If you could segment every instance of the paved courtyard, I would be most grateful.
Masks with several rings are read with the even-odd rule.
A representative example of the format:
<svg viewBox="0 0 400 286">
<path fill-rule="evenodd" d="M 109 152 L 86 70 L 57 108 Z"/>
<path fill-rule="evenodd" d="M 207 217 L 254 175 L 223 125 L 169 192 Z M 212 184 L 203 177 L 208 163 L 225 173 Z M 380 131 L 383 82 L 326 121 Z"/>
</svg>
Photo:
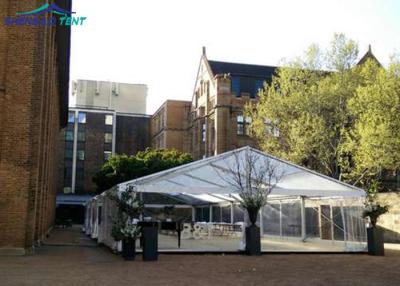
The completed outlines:
<svg viewBox="0 0 400 286">
<path fill-rule="evenodd" d="M 373 257 L 362 254 L 326 254 L 322 255 L 308 254 L 267 254 L 257 257 L 251 257 L 240 255 L 160 255 L 158 262 L 143 262 L 140 255 L 134 262 L 126 262 L 121 257 L 111 253 L 107 248 L 99 247 L 73 229 L 55 230 L 44 246 L 38 248 L 34 256 L 18 257 L 0 257 L 0 286 L 15 285 L 120 285 L 272 285 L 400 285 L 400 251 L 388 250 L 386 257 Z"/>
</svg>

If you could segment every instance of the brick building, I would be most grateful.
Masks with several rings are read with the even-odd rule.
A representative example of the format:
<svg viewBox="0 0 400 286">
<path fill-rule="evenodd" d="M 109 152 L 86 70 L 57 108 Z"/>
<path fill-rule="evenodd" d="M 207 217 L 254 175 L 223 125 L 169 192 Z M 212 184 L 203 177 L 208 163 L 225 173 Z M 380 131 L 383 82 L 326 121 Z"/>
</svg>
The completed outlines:
<svg viewBox="0 0 400 286">
<path fill-rule="evenodd" d="M 70 28 L 65 26 L 19 26 L 13 25 L 7 26 L 2 23 L 0 27 L 0 254 L 21 255 L 33 252 L 34 246 L 41 242 L 50 228 L 54 219 L 57 170 L 57 146 L 60 128 L 66 124 L 68 108 L 69 61 L 70 49 Z M 43 5 L 42 1 L 25 1 L 3 0 L 0 4 L 0 18 L 2 22 L 6 16 L 15 16 L 17 12 L 33 10 Z M 71 1 L 54 1 L 61 7 L 67 10 L 71 10 Z"/>
<path fill-rule="evenodd" d="M 86 103 L 85 107 L 79 104 L 69 108 L 67 127 L 62 130 L 60 137 L 60 149 L 59 172 L 57 203 L 57 217 L 71 219 L 76 223 L 82 223 L 83 217 L 83 206 L 85 202 L 97 193 L 96 186 L 91 179 L 97 173 L 112 154 L 124 154 L 133 155 L 150 146 L 150 116 L 144 114 L 146 110 L 147 85 L 83 80 L 73 81 L 72 101 L 76 103 Z"/>
<path fill-rule="evenodd" d="M 190 138 L 188 132 L 190 125 L 190 121 L 189 119 L 191 107 L 191 102 L 189 101 L 167 100 L 154 114 L 151 119 L 151 147 L 157 149 L 174 149 L 187 152 L 190 152 Z"/>
</svg>

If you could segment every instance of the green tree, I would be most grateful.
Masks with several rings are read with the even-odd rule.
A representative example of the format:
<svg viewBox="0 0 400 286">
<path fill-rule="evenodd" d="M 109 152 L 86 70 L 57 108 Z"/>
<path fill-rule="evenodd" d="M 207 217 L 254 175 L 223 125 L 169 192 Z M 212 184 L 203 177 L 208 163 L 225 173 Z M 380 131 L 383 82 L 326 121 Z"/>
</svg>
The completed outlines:
<svg viewBox="0 0 400 286">
<path fill-rule="evenodd" d="M 353 183 L 362 184 L 377 178 L 382 170 L 395 170 L 399 169 L 399 100 L 399 71 L 397 63 L 386 70 L 375 61 L 369 60 L 363 65 L 355 65 L 358 54 L 357 44 L 342 34 L 337 34 L 332 41 L 331 46 L 327 51 L 321 51 L 316 45 L 312 45 L 303 57 L 288 63 L 278 70 L 271 83 L 265 84 L 264 89 L 259 95 L 260 101 L 256 104 L 247 106 L 246 111 L 252 118 L 252 134 L 257 140 L 264 151 L 286 159 L 333 177 Z M 359 180 L 368 176 L 369 180 Z M 386 111 L 389 106 L 391 111 Z"/>
<path fill-rule="evenodd" d="M 100 171 L 93 176 L 93 181 L 97 186 L 99 192 L 104 191 L 122 182 L 134 179 L 154 173 L 171 168 L 191 162 L 192 158 L 189 154 L 180 152 L 176 150 L 159 149 L 155 150 L 149 148 L 144 151 L 138 152 L 135 156 L 119 155 L 112 156 L 102 167 Z"/>
<path fill-rule="evenodd" d="M 370 185 L 375 179 L 382 180 L 384 176 L 395 174 L 400 168 L 400 65 L 397 61 L 392 61 L 387 70 L 378 66 L 373 62 L 369 60 L 362 68 L 360 72 L 364 84 L 358 87 L 354 96 L 349 100 L 348 109 L 353 121 L 352 128 L 348 130 L 345 143 L 342 148 L 344 152 L 352 154 L 352 167 L 348 171 L 347 177 L 358 182 L 362 185 Z"/>
</svg>

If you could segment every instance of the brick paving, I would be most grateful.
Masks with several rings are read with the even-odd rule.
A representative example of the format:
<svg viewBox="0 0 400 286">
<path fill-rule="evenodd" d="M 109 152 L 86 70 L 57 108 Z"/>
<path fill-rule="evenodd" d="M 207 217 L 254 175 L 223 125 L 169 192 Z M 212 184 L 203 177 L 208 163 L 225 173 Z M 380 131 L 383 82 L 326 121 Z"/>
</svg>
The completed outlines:
<svg viewBox="0 0 400 286">
<path fill-rule="evenodd" d="M 256 257 L 251 257 L 239 255 L 160 255 L 158 262 L 143 262 L 140 255 L 135 261 L 126 262 L 119 256 L 111 253 L 107 248 L 99 247 L 88 247 L 86 238 L 76 229 L 54 230 L 45 246 L 38 248 L 34 256 L 16 257 L 0 257 L 0 285 L 53 285 L 158 285 L 310 285 L 400 285 L 400 276 L 398 270 L 400 266 L 400 251 L 389 250 L 385 257 L 373 257 L 362 254 L 334 254 L 330 255 L 298 254 L 269 254 Z"/>
</svg>

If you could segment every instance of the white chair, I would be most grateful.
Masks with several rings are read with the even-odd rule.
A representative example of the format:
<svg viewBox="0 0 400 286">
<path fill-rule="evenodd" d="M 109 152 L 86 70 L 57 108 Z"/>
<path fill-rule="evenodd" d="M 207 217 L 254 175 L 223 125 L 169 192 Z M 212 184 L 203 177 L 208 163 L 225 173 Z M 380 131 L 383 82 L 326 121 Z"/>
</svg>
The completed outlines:
<svg viewBox="0 0 400 286">
<path fill-rule="evenodd" d="M 190 223 L 184 223 L 183 225 L 183 229 L 181 233 L 181 239 L 188 239 L 192 238 L 192 228 Z"/>
</svg>

